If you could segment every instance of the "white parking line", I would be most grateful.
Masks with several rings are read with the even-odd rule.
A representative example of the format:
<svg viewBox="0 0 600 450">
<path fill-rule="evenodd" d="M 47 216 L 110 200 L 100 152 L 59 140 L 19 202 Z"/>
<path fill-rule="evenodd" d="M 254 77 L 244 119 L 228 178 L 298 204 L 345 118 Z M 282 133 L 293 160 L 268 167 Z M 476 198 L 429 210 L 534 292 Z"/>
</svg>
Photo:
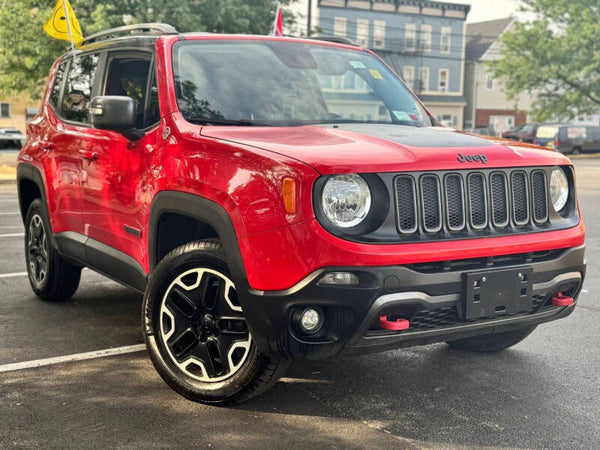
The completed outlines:
<svg viewBox="0 0 600 450">
<path fill-rule="evenodd" d="M 27 369 L 45 366 L 68 362 L 85 360 L 136 352 L 142 351 L 146 348 L 144 344 L 137 344 L 139 345 L 134 345 L 88 352 L 43 359 L 3 365 L 0 366 L 0 373 Z"/>
<path fill-rule="evenodd" d="M 17 277 L 26 276 L 29 274 L 26 272 L 16 272 L 18 273 L 14 273 L 0 274 L 0 278 L 10 278 Z"/>
<path fill-rule="evenodd" d="M 20 213 L 18 212 L 0 212 L 0 216 L 11 215 L 20 215 Z"/>
<path fill-rule="evenodd" d="M 24 237 L 24 233 L 14 233 L 10 234 L 0 234 L 0 238 L 17 237 Z"/>
</svg>

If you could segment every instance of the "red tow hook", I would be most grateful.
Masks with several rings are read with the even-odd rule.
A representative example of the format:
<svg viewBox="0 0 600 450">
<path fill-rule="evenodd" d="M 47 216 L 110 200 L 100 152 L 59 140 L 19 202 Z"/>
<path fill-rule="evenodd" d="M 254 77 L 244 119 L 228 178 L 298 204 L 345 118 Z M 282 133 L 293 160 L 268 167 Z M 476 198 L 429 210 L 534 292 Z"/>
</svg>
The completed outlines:
<svg viewBox="0 0 600 450">
<path fill-rule="evenodd" d="M 393 320 L 389 320 L 387 316 L 384 315 L 379 317 L 379 323 L 382 328 L 387 330 L 396 331 L 406 330 L 411 326 L 409 320 L 400 318 Z"/>
<path fill-rule="evenodd" d="M 563 307 L 572 305 L 574 303 L 574 299 L 571 297 L 564 295 L 560 292 L 557 295 L 552 298 L 552 304 L 555 306 Z"/>
</svg>

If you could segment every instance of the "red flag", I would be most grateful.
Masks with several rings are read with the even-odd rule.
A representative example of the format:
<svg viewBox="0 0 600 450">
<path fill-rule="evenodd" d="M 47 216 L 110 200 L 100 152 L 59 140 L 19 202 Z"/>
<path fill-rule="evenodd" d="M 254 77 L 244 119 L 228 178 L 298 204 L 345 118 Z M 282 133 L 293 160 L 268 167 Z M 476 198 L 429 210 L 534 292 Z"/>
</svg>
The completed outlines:
<svg viewBox="0 0 600 450">
<path fill-rule="evenodd" d="M 282 14 L 279 2 L 277 2 L 277 7 L 275 19 L 270 32 L 269 35 L 274 36 L 283 36 L 283 27 Z"/>
</svg>

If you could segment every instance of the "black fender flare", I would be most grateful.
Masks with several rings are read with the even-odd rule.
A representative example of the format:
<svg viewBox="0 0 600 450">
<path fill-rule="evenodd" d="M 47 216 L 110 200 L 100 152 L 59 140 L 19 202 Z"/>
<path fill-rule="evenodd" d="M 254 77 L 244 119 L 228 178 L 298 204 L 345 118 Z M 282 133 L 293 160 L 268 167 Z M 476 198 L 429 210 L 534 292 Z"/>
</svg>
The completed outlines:
<svg viewBox="0 0 600 450">
<path fill-rule="evenodd" d="M 154 198 L 152 202 L 148 231 L 148 249 L 150 276 L 156 267 L 158 226 L 161 215 L 165 213 L 177 213 L 200 221 L 212 227 L 217 233 L 222 243 L 230 273 L 237 290 L 239 300 L 255 343 L 262 352 L 269 354 L 276 354 L 269 344 L 269 320 L 265 324 L 266 309 L 249 294 L 250 289 L 235 229 L 229 215 L 225 209 L 217 203 L 200 196 L 177 191 L 160 191 Z"/>
<path fill-rule="evenodd" d="M 33 182 L 38 188 L 41 194 L 43 203 L 47 205 L 46 191 L 44 181 L 40 170 L 32 164 L 20 162 L 17 167 L 17 187 L 19 203 L 19 207 L 21 214 L 23 223 L 25 223 L 27 212 L 22 204 L 21 185 L 21 180 L 27 180 Z"/>
<path fill-rule="evenodd" d="M 154 270 L 157 264 L 157 240 L 159 220 L 163 213 L 177 213 L 200 221 L 212 227 L 218 234 L 222 242 L 230 271 L 235 283 L 240 283 L 247 288 L 248 282 L 235 229 L 227 211 L 217 203 L 197 195 L 176 191 L 161 191 L 155 195 L 151 207 L 148 234 L 148 252 L 150 273 Z"/>
</svg>

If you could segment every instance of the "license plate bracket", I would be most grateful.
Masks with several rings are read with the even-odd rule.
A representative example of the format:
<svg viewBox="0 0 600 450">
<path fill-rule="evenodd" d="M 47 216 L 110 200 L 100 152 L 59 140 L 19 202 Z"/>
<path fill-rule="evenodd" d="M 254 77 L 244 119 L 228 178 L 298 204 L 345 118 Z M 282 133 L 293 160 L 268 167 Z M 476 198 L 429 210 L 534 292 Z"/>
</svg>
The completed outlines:
<svg viewBox="0 0 600 450">
<path fill-rule="evenodd" d="M 532 285 L 533 269 L 529 267 L 515 269 L 504 269 L 485 271 L 471 272 L 464 274 L 466 286 L 465 292 L 464 315 L 464 320 L 475 320 L 481 318 L 530 312 L 532 307 Z"/>
</svg>

